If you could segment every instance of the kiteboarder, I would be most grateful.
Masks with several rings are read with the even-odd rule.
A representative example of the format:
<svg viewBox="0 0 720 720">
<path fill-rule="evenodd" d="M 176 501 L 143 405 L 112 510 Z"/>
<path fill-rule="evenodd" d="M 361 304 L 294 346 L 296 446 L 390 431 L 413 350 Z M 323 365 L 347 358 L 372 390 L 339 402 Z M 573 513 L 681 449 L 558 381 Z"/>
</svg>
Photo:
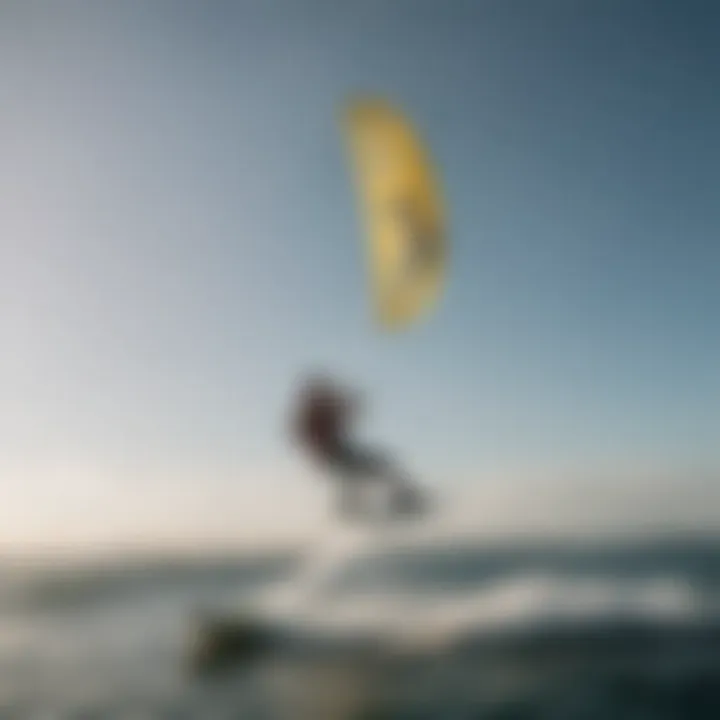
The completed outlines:
<svg viewBox="0 0 720 720">
<path fill-rule="evenodd" d="M 356 517 L 362 514 L 362 500 L 371 483 L 383 483 L 389 491 L 390 509 L 394 514 L 418 514 L 424 509 L 425 504 L 419 492 L 398 470 L 388 455 L 375 449 L 362 446 L 350 437 L 349 429 L 358 412 L 359 402 L 357 395 L 342 388 L 327 376 L 318 374 L 311 377 L 301 387 L 299 398 L 292 421 L 292 431 L 295 438 L 314 461 L 335 476 L 340 486 L 340 514 L 346 517 Z"/>
</svg>

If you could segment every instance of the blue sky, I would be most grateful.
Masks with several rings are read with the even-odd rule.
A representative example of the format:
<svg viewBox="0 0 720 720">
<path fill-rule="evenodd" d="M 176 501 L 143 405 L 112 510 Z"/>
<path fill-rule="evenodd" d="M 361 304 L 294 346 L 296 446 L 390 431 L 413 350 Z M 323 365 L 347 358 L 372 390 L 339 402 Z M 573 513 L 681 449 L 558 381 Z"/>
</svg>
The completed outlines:
<svg viewBox="0 0 720 720">
<path fill-rule="evenodd" d="M 692 475 L 712 479 L 720 464 L 720 329 L 715 317 L 720 303 L 719 182 L 720 124 L 718 12 L 712 2 L 447 1 L 96 2 L 16 2 L 0 8 L 0 479 L 0 524 L 13 542 L 135 538 L 166 534 L 243 536 L 293 523 L 291 509 L 318 505 L 311 481 L 287 446 L 282 417 L 299 372 L 317 365 L 335 370 L 367 391 L 371 412 L 362 431 L 398 449 L 427 481 L 443 489 L 510 476 L 520 493 L 527 474 L 622 474 L 631 490 L 633 469 L 662 471 L 681 485 Z M 359 222 L 337 123 L 338 107 L 353 91 L 376 91 L 403 106 L 421 129 L 438 163 L 450 209 L 452 262 L 447 293 L 433 318 L 404 335 L 381 336 L 370 323 Z M 639 482 L 643 511 L 652 515 L 653 495 Z"/>
</svg>

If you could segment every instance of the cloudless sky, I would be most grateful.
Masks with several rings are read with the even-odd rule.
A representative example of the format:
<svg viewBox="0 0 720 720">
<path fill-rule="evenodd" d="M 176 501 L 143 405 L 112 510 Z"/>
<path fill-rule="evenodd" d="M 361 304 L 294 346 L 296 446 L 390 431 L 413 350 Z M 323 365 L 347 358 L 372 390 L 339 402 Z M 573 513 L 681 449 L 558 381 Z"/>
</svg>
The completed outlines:
<svg viewBox="0 0 720 720">
<path fill-rule="evenodd" d="M 509 475 L 522 491 L 523 473 L 662 471 L 680 485 L 697 473 L 713 484 L 720 465 L 720 197 L 720 12 L 713 2 L 599 0 L 438 0 L 117 2 L 6 0 L 0 6 L 0 537 L 10 541 L 137 538 L 166 533 L 243 535 L 292 525 L 293 510 L 311 503 L 312 480 L 288 448 L 283 417 L 299 373 L 317 366 L 336 371 L 368 392 L 367 436 L 387 442 L 436 488 Z M 438 164 L 450 211 L 452 254 L 447 293 L 429 321 L 404 334 L 384 337 L 370 324 L 360 226 L 337 121 L 340 106 L 355 91 L 376 92 L 399 104 L 416 121 Z M 643 484 L 639 512 L 653 513 L 653 496 Z"/>
</svg>

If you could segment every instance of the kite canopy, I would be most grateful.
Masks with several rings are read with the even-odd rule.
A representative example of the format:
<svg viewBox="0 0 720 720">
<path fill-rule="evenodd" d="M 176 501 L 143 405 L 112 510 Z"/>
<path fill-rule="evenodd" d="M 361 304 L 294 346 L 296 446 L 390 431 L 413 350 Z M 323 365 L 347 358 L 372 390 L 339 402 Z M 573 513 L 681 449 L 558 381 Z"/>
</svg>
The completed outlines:
<svg viewBox="0 0 720 720">
<path fill-rule="evenodd" d="M 380 100 L 364 99 L 349 103 L 344 116 L 347 140 L 353 163 L 367 237 L 371 296 L 377 321 L 387 330 L 401 330 L 433 307 L 442 289 L 446 269 L 447 249 L 444 214 L 436 178 L 426 151 L 409 122 L 397 110 Z"/>
</svg>

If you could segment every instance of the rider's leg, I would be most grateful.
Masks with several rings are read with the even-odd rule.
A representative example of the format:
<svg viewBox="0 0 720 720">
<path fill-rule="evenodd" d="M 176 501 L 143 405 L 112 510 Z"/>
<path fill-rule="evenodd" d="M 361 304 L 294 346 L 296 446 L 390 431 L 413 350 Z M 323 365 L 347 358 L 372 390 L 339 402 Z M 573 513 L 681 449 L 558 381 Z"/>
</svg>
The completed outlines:
<svg viewBox="0 0 720 720">
<path fill-rule="evenodd" d="M 425 498 L 410 477 L 396 466 L 388 455 L 377 450 L 347 443 L 336 448 L 333 458 L 333 463 L 340 480 L 340 510 L 343 515 L 357 515 L 368 509 L 369 493 L 375 486 L 384 486 L 388 490 L 387 501 L 389 507 L 400 512 L 417 512 L 425 507 Z"/>
</svg>

